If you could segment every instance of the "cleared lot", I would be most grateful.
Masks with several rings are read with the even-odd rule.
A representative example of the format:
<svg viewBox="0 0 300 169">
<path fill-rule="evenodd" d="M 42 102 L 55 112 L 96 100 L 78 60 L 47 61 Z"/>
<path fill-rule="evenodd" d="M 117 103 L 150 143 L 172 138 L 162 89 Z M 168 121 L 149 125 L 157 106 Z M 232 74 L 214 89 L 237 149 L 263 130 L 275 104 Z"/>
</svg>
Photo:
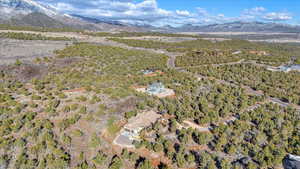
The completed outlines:
<svg viewBox="0 0 300 169">
<path fill-rule="evenodd" d="M 15 59 L 19 59 L 23 61 L 26 60 L 28 61 L 38 57 L 46 57 L 53 56 L 53 52 L 56 50 L 63 49 L 69 42 L 69 44 L 72 42 L 60 41 L 37 41 L 6 39 L 0 39 L 0 64 L 8 64 L 15 63 Z"/>
</svg>

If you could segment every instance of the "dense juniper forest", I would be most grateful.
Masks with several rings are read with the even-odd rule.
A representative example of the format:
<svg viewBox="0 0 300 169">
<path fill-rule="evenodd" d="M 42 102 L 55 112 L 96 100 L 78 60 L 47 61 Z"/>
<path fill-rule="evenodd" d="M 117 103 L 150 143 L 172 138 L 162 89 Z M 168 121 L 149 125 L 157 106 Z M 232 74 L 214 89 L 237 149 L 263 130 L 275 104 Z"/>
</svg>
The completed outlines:
<svg viewBox="0 0 300 169">
<path fill-rule="evenodd" d="M 153 36 L 179 37 L 184 35 L 153 33 L 123 33 L 118 34 L 104 33 L 85 33 L 97 37 L 107 37 L 107 41 L 112 41 L 139 48 L 135 50 L 97 44 L 75 42 L 64 49 L 56 51 L 54 57 L 38 57 L 30 63 L 17 60 L 15 64 L 0 66 L 0 168 L 41 169 L 62 169 L 66 168 L 87 169 L 194 169 L 235 169 L 282 168 L 282 160 L 287 154 L 300 155 L 300 73 L 296 71 L 286 72 L 274 72 L 267 70 L 268 66 L 277 66 L 291 63 L 296 64 L 300 63 L 300 47 L 293 44 L 277 44 L 257 43 L 239 40 L 215 41 L 204 40 L 197 36 L 193 36 L 196 40 L 177 42 L 168 42 L 145 40 L 126 39 L 126 37 Z M 140 139 L 133 141 L 134 148 L 123 148 L 115 145 L 113 141 L 128 121 L 139 114 L 150 109 L 163 115 L 160 119 L 140 131 Z M 154 82 L 160 82 L 177 93 L 175 97 L 159 98 L 153 95 L 138 92 L 131 86 L 146 86 Z M 72 39 L 44 37 L 38 34 L 14 33 L 1 33 L 0 37 L 27 40 L 59 40 L 72 41 Z M 159 70 L 164 73 L 153 76 L 144 76 L 142 70 Z M 167 55 L 168 52 L 176 53 L 175 67 L 168 65 L 171 57 Z M 166 53 L 155 53 L 143 50 L 143 48 L 164 50 Z"/>
</svg>

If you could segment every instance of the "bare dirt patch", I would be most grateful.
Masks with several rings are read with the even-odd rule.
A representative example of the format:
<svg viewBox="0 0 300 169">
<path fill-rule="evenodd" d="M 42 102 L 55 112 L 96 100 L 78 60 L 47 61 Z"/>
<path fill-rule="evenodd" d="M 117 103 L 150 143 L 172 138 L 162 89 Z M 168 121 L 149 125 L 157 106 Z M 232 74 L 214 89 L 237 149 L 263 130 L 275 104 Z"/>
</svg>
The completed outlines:
<svg viewBox="0 0 300 169">
<path fill-rule="evenodd" d="M 77 58 L 73 58 L 55 59 L 52 64 L 51 62 L 50 64 L 46 63 L 47 64 L 43 63 L 38 64 L 33 62 L 34 61 L 26 61 L 25 63 L 21 63 L 21 65 L 11 64 L 8 65 L 4 64 L 1 65 L 2 61 L 0 56 L 0 74 L 1 72 L 9 76 L 12 80 L 16 80 L 24 82 L 28 82 L 30 80 L 34 78 L 39 79 L 43 77 L 53 70 L 67 66 L 77 62 L 81 60 Z"/>
<path fill-rule="evenodd" d="M 130 98 L 123 100 L 115 105 L 115 111 L 117 112 L 121 112 L 121 113 L 129 111 L 132 111 L 135 107 L 137 103 L 137 99 L 133 97 L 130 97 Z"/>
<path fill-rule="evenodd" d="M 57 50 L 65 48 L 67 44 L 71 44 L 71 42 L 55 41 L 46 41 L 34 40 L 32 41 L 26 40 L 2 39 L 0 39 L 0 65 L 5 65 L 15 63 L 16 59 L 20 59 L 22 61 L 30 61 L 38 57 L 50 57 L 54 55 L 54 51 Z"/>
<path fill-rule="evenodd" d="M 71 58 L 56 58 L 53 62 L 53 66 L 56 68 L 62 68 L 66 66 L 70 66 L 72 64 L 77 63 L 83 59 L 80 58 L 73 57 Z"/>
<path fill-rule="evenodd" d="M 4 72 L 6 74 L 10 75 L 15 79 L 22 81 L 27 81 L 32 79 L 33 78 L 40 78 L 46 74 L 47 74 L 48 70 L 48 68 L 44 65 L 25 64 L 23 64 L 19 66 L 12 65 L 8 66 L 4 65 L 0 66 L 0 71 Z"/>
</svg>

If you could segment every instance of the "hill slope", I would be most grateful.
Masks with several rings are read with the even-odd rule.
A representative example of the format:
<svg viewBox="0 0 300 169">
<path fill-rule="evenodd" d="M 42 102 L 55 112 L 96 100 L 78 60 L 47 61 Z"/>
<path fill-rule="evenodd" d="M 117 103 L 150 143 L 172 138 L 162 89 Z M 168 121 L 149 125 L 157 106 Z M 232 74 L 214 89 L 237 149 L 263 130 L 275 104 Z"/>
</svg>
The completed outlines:
<svg viewBox="0 0 300 169">
<path fill-rule="evenodd" d="M 66 27 L 66 25 L 65 25 L 59 21 L 56 20 L 42 13 L 34 12 L 35 13 L 31 13 L 22 17 L 16 18 L 12 18 L 9 23 L 13 25 L 24 26 L 29 26 L 44 27 L 61 28 Z"/>
<path fill-rule="evenodd" d="M 65 27 L 79 29 L 84 29 L 96 31 L 138 31 L 138 28 L 120 24 L 115 22 L 112 22 L 97 20 L 97 22 L 92 22 L 92 20 L 85 19 L 84 17 L 72 16 L 58 12 L 53 8 L 44 4 L 40 4 L 32 0 L 0 0 L 0 23 L 9 24 L 19 26 L 31 26 L 53 28 L 61 28 Z"/>
</svg>

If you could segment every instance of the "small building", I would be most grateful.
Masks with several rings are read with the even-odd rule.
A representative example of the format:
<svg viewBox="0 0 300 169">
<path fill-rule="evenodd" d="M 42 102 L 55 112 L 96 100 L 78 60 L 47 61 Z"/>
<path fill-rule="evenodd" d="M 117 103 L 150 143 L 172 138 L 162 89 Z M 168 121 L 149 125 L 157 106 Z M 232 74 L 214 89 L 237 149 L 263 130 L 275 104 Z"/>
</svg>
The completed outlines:
<svg viewBox="0 0 300 169">
<path fill-rule="evenodd" d="M 233 51 L 232 55 L 237 55 L 242 53 L 243 52 L 239 50 L 234 52 Z"/>
<path fill-rule="evenodd" d="M 136 140 L 138 141 L 140 138 L 140 132 L 145 128 L 150 126 L 156 122 L 157 120 L 161 118 L 161 115 L 156 112 L 152 111 L 149 111 L 141 113 L 134 117 L 129 119 L 128 122 L 123 128 L 120 132 L 120 134 L 115 138 L 114 143 L 115 144 L 121 146 L 121 147 L 134 148 L 133 141 Z"/>
<path fill-rule="evenodd" d="M 284 72 L 296 71 L 300 71 L 300 65 L 295 64 L 296 65 L 282 66 L 281 70 L 282 69 L 286 71 Z"/>
<path fill-rule="evenodd" d="M 153 83 L 150 85 L 146 87 L 134 87 L 135 90 L 139 92 L 146 93 L 150 95 L 152 95 L 156 96 L 160 98 L 171 97 L 175 96 L 175 94 L 174 90 L 166 88 L 165 87 L 161 82 L 156 82 L 158 83 Z"/>
<path fill-rule="evenodd" d="M 152 77 L 157 76 L 163 74 L 163 72 L 159 70 L 149 69 L 145 69 L 147 70 L 142 70 L 142 74 L 146 77 Z"/>
<path fill-rule="evenodd" d="M 85 95 L 87 94 L 87 90 L 84 88 L 74 88 L 76 89 L 63 90 L 62 92 L 68 97 L 78 97 L 84 95 Z"/>
<path fill-rule="evenodd" d="M 165 92 L 166 90 L 165 86 L 161 83 L 160 82 L 158 83 L 154 83 L 150 85 L 146 88 L 146 91 L 148 94 L 155 95 Z"/>
<path fill-rule="evenodd" d="M 286 72 L 290 72 L 292 70 L 291 67 L 287 66 L 279 66 L 278 70 L 279 68 L 279 71 Z"/>
<path fill-rule="evenodd" d="M 151 69 L 145 69 L 147 70 L 142 70 L 142 73 L 145 75 L 147 75 L 155 72 L 155 70 Z"/>
<path fill-rule="evenodd" d="M 300 169 L 300 156 L 297 156 L 289 154 L 283 159 L 283 165 L 284 169 Z"/>
<path fill-rule="evenodd" d="M 267 68 L 268 70 L 272 71 L 276 71 L 287 72 L 285 73 L 292 71 L 300 71 L 300 65 L 286 65 L 282 66 L 276 67 L 271 67 Z"/>
<path fill-rule="evenodd" d="M 268 52 L 264 51 L 249 51 L 250 55 L 251 54 L 262 56 L 267 56 L 270 54 Z"/>
<path fill-rule="evenodd" d="M 134 117 L 130 119 L 129 119 L 128 123 L 124 126 L 124 130 L 130 132 L 134 135 L 140 134 L 139 133 L 140 131 L 145 128 L 156 122 L 161 116 L 161 115 L 156 112 L 152 111 L 148 111 L 148 112 L 141 113 Z"/>
</svg>

